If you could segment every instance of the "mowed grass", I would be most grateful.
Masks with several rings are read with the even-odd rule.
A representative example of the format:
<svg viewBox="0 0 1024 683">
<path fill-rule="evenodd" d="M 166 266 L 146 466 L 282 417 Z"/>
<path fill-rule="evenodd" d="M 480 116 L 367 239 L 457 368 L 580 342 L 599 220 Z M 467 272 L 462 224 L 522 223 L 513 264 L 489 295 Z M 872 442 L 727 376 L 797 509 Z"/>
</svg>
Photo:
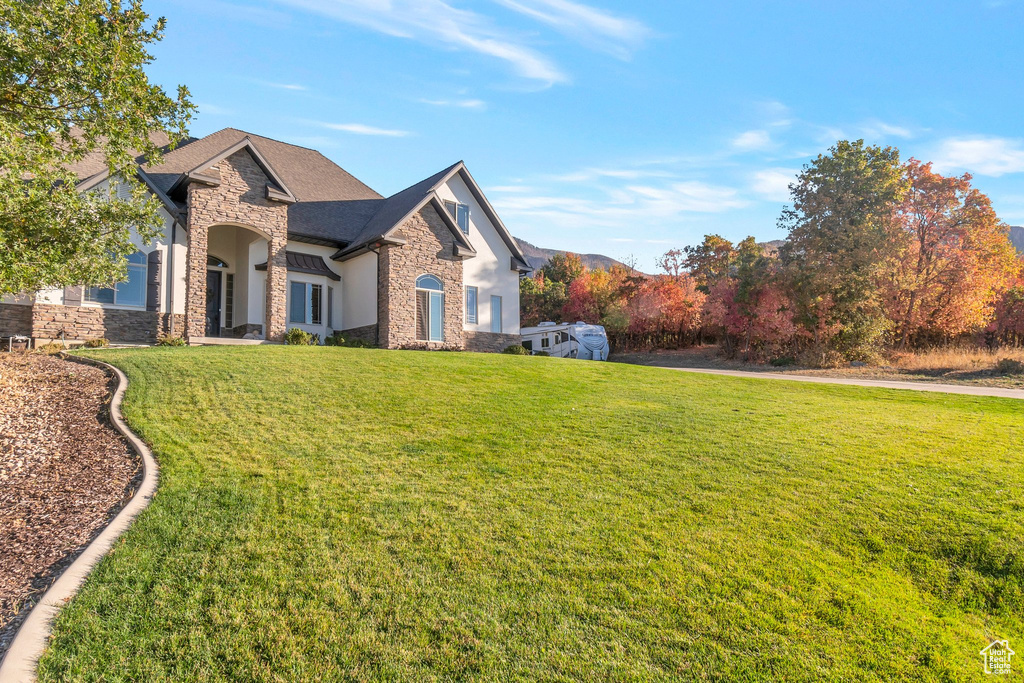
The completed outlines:
<svg viewBox="0 0 1024 683">
<path fill-rule="evenodd" d="M 728 378 L 625 365 L 489 355 L 291 347 L 211 347 L 93 352 L 126 370 L 131 382 L 124 413 L 154 449 L 163 469 L 157 497 L 56 620 L 54 640 L 41 662 L 41 680 L 404 680 L 972 680 L 982 677 L 979 650 L 997 636 L 1024 647 L 1024 403 L 1005 400 Z"/>
</svg>

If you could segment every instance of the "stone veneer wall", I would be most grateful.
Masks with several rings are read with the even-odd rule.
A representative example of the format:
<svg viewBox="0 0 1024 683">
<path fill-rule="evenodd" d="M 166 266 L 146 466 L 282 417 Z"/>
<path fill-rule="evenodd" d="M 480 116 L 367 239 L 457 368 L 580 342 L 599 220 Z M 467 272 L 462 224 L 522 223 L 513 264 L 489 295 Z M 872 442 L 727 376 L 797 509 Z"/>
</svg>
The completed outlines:
<svg viewBox="0 0 1024 683">
<path fill-rule="evenodd" d="M 439 349 L 463 349 L 463 271 L 461 259 L 454 255 L 455 238 L 431 204 L 410 218 L 399 228 L 398 233 L 408 243 L 400 246 L 388 245 L 381 248 L 378 261 L 378 323 L 380 331 L 379 345 L 385 348 L 409 347 Z M 427 273 L 437 276 L 444 284 L 444 342 L 426 342 L 416 339 L 415 324 L 415 280 L 421 275 Z"/>
<path fill-rule="evenodd" d="M 82 341 L 105 338 L 113 342 L 131 342 L 154 343 L 158 336 L 168 334 L 169 316 L 164 313 L 137 310 L 111 309 L 89 306 L 70 306 L 36 303 L 31 309 L 31 336 L 38 340 L 59 340 L 63 331 L 65 341 Z M 177 314 L 175 318 L 175 335 L 181 335 L 184 331 L 184 316 Z"/>
<path fill-rule="evenodd" d="M 378 343 L 377 336 L 377 325 L 373 324 L 340 331 L 340 335 L 346 340 L 359 340 L 376 344 Z"/>
<path fill-rule="evenodd" d="M 263 325 L 248 323 L 235 326 L 229 330 L 224 328 L 225 332 L 221 335 L 228 333 L 234 338 L 241 338 L 250 333 L 262 335 Z"/>
<path fill-rule="evenodd" d="M 520 335 L 516 334 L 484 332 L 467 330 L 463 332 L 465 343 L 465 350 L 477 352 L 500 352 L 509 346 L 520 344 L 522 340 Z"/>
<path fill-rule="evenodd" d="M 30 336 L 32 327 L 32 306 L 27 304 L 12 304 L 0 303 L 0 337 L 16 336 L 17 335 Z"/>
<path fill-rule="evenodd" d="M 205 337 L 207 252 L 209 227 L 219 224 L 231 224 L 255 227 L 269 237 L 266 304 L 267 340 L 281 340 L 286 330 L 287 273 L 285 252 L 287 240 L 287 205 L 266 199 L 267 177 L 248 151 L 243 149 L 214 165 L 220 177 L 220 185 L 215 187 L 192 183 L 188 189 L 188 220 L 189 232 L 186 305 L 187 319 L 187 337 Z"/>
</svg>

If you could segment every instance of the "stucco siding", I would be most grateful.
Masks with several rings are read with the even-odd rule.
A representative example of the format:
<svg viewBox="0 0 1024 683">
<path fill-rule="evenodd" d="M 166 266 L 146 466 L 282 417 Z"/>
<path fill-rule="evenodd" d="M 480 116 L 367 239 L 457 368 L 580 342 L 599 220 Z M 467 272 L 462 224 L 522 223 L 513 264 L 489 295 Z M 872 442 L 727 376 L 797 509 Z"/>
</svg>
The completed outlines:
<svg viewBox="0 0 1024 683">
<path fill-rule="evenodd" d="M 475 286 L 478 291 L 478 315 L 476 324 L 464 323 L 464 330 L 476 332 L 492 332 L 490 298 L 494 295 L 502 297 L 502 334 L 520 334 L 519 307 L 519 274 L 511 269 L 511 252 L 487 217 L 482 208 L 459 175 L 456 175 L 437 191 L 442 199 L 464 204 L 470 206 L 470 232 L 468 239 L 478 255 L 463 261 L 463 273 L 464 287 Z"/>
<path fill-rule="evenodd" d="M 362 328 L 377 323 L 378 293 L 378 256 L 374 253 L 370 252 L 341 263 L 342 289 L 342 329 Z"/>
</svg>

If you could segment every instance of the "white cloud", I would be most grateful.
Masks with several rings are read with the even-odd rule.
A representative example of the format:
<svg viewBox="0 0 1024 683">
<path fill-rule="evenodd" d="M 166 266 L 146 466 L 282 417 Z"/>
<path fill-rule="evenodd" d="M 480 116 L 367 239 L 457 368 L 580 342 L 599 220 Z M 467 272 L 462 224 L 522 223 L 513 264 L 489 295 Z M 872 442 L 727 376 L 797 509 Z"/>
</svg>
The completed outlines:
<svg viewBox="0 0 1024 683">
<path fill-rule="evenodd" d="M 476 110 L 482 110 L 486 109 L 486 102 L 478 99 L 450 100 L 442 100 L 420 99 L 418 102 L 434 106 L 462 108 Z"/>
<path fill-rule="evenodd" d="M 292 83 L 282 83 L 261 81 L 262 84 L 269 87 L 293 91 L 303 91 L 307 90 L 306 86 Z"/>
<path fill-rule="evenodd" d="M 908 128 L 890 124 L 876 120 L 868 122 L 861 127 L 861 133 L 869 142 L 873 139 L 880 139 L 896 137 L 908 139 L 913 137 L 913 132 Z"/>
<path fill-rule="evenodd" d="M 663 186 L 641 185 L 630 185 L 623 187 L 601 187 L 593 199 L 581 196 L 546 194 L 510 194 L 494 198 L 495 206 L 506 221 L 565 229 L 589 229 L 612 228 L 621 232 L 648 229 L 658 224 L 672 224 L 687 214 L 719 213 L 746 206 L 748 202 L 739 197 L 736 189 L 695 181 L 672 182 Z"/>
<path fill-rule="evenodd" d="M 597 180 L 610 178 L 614 179 L 635 180 L 643 178 L 669 178 L 675 175 L 667 171 L 638 169 L 634 168 L 589 168 L 565 174 L 553 176 L 549 179 L 559 182 L 577 183 L 592 182 Z"/>
<path fill-rule="evenodd" d="M 475 12 L 454 7 L 443 0 L 276 0 L 281 3 L 300 8 L 346 23 L 356 24 L 391 36 L 415 40 L 425 44 L 434 44 L 445 48 L 471 51 L 506 62 L 519 76 L 548 86 L 569 81 L 568 77 L 549 59 L 525 44 L 520 37 L 498 27 L 488 18 Z"/>
<path fill-rule="evenodd" d="M 1024 148 L 1021 140 L 995 137 L 970 137 L 966 138 L 947 138 L 940 143 L 938 152 L 934 156 L 934 169 L 944 172 L 959 170 L 965 170 L 975 174 L 995 177 L 1007 174 L 1024 172 Z"/>
<path fill-rule="evenodd" d="M 783 168 L 769 168 L 754 172 L 751 189 L 766 200 L 784 202 L 790 199 L 788 185 L 795 181 L 798 170 Z"/>
<path fill-rule="evenodd" d="M 358 123 L 318 123 L 323 127 L 328 129 L 361 135 L 393 137 L 403 137 L 407 136 L 411 133 L 405 130 L 385 129 Z"/>
<path fill-rule="evenodd" d="M 751 130 L 742 133 L 732 140 L 732 146 L 736 149 L 743 151 L 750 151 L 763 150 L 773 146 L 771 138 L 768 132 L 764 130 Z"/>
<path fill-rule="evenodd" d="M 605 51 L 621 59 L 627 59 L 652 33 L 648 27 L 636 19 L 618 16 L 600 9 L 568 0 L 494 0 L 501 5 L 546 24 L 586 45 Z"/>
</svg>

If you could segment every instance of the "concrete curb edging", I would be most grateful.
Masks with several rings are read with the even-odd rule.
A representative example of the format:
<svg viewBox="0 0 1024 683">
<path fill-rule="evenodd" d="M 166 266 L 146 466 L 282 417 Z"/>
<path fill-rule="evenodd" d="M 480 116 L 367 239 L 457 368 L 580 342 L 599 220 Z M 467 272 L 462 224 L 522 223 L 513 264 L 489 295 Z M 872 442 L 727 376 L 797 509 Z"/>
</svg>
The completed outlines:
<svg viewBox="0 0 1024 683">
<path fill-rule="evenodd" d="M 78 591 L 95 566 L 107 553 L 141 511 L 148 506 L 156 490 L 159 468 L 150 450 L 124 422 L 120 408 L 128 381 L 122 371 L 106 363 L 87 358 L 76 357 L 68 359 L 94 365 L 111 371 L 118 381 L 110 402 L 110 417 L 115 427 L 129 442 L 142 459 L 143 477 L 138 489 L 127 503 L 71 564 L 60 575 L 33 607 L 20 627 L 0 665 L 0 683 L 22 683 L 35 680 L 38 662 L 48 644 L 52 621 L 58 612 Z"/>
</svg>

